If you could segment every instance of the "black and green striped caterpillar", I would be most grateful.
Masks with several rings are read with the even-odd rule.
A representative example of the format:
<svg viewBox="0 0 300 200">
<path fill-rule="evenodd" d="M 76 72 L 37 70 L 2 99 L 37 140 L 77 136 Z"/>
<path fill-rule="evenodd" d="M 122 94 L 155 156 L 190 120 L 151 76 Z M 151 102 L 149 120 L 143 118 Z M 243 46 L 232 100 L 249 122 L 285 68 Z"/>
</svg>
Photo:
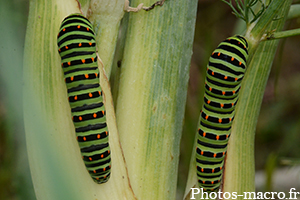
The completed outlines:
<svg viewBox="0 0 300 200">
<path fill-rule="evenodd" d="M 111 158 L 108 137 L 108 128 L 106 122 L 105 108 L 103 102 L 101 86 L 99 84 L 99 71 L 97 63 L 96 46 L 93 28 L 89 20 L 80 14 L 71 14 L 62 21 L 57 40 L 65 80 L 67 88 L 69 103 L 71 108 L 72 118 L 78 142 L 84 163 L 90 175 L 96 183 L 103 183 L 109 180 L 111 168 Z"/>
<path fill-rule="evenodd" d="M 235 112 L 235 106 L 238 100 L 238 95 L 243 77 L 246 69 L 246 63 L 248 56 L 248 42 L 243 36 L 233 36 L 222 42 L 212 54 L 209 60 L 206 75 L 205 85 L 204 104 L 201 110 L 197 138 L 196 159 L 198 183 L 200 188 L 202 188 L 206 191 L 215 191 L 220 187 L 224 164 L 224 159 L 226 154 L 228 141 L 230 136 L 232 121 L 233 123 Z"/>
</svg>

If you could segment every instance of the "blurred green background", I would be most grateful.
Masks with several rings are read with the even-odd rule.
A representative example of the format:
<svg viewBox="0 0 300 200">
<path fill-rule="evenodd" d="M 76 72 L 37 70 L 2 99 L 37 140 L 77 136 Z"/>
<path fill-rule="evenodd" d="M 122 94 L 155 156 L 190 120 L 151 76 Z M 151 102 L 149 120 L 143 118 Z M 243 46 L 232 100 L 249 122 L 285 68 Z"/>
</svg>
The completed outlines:
<svg viewBox="0 0 300 200">
<path fill-rule="evenodd" d="M 256 185 L 258 191 L 289 191 L 290 186 L 300 190 L 300 168 L 295 166 L 300 163 L 299 155 L 300 149 L 300 73 L 299 48 L 300 36 L 282 40 L 280 44 L 266 88 L 257 127 L 255 146 Z M 0 0 L 0 34 L 1 38 L 0 49 L 0 187 L 0 199 L 6 200 L 23 199 L 35 199 L 27 158 L 22 111 L 22 72 L 23 52 L 29 4 L 29 0 Z M 181 143 L 181 149 L 178 179 L 178 190 L 177 199 L 182 199 L 188 172 L 190 159 L 199 115 L 203 99 L 203 88 L 205 71 L 208 58 L 215 47 L 224 39 L 239 32 L 241 23 L 231 12 L 230 8 L 219 0 L 199 0 L 195 34 L 192 60 L 191 64 L 189 85 L 184 125 Z M 286 29 L 299 28 L 300 19 L 293 19 L 286 22 Z M 268 175 L 265 179 L 263 171 Z M 167 1 L 164 3 L 172 3 Z"/>
</svg>

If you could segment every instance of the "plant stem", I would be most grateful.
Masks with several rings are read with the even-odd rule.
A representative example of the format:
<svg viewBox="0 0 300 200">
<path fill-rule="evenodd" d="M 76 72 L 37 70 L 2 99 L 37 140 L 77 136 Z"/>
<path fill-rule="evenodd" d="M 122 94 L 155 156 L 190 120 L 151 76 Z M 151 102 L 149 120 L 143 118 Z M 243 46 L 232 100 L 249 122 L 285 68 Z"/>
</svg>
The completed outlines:
<svg viewBox="0 0 300 200">
<path fill-rule="evenodd" d="M 300 35 L 300 29 L 295 29 L 291 30 L 284 31 L 278 32 L 276 32 L 272 34 L 271 35 L 271 36 L 267 38 L 268 40 L 279 39 L 286 38 L 288 37 Z"/>
</svg>

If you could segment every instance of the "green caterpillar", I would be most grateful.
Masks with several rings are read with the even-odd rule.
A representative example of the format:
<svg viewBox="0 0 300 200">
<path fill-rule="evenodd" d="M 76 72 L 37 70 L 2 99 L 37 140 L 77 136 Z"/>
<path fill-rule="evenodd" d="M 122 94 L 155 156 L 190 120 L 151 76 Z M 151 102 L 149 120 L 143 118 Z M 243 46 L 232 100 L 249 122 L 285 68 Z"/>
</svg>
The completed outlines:
<svg viewBox="0 0 300 200">
<path fill-rule="evenodd" d="M 78 142 L 84 163 L 90 175 L 96 183 L 102 183 L 107 182 L 110 176 L 111 166 L 111 158 L 108 137 L 108 128 L 106 122 L 105 108 L 103 102 L 101 86 L 99 84 L 99 71 L 97 61 L 95 38 L 93 28 L 89 20 L 80 14 L 71 14 L 62 21 L 57 40 L 65 80 L 67 88 L 69 102 L 71 109 L 73 124 L 74 124 Z"/>
<path fill-rule="evenodd" d="M 243 36 L 233 36 L 222 42 L 212 54 L 209 60 L 206 75 L 205 86 L 204 103 L 200 115 L 200 123 L 198 128 L 197 139 L 196 157 L 197 173 L 199 187 L 204 189 L 206 191 L 215 191 L 220 187 L 224 163 L 224 159 L 226 154 L 228 141 L 230 136 L 232 121 L 233 123 L 235 112 L 235 106 L 238 100 L 238 95 L 243 77 L 246 69 L 246 63 L 248 56 L 248 42 Z"/>
</svg>

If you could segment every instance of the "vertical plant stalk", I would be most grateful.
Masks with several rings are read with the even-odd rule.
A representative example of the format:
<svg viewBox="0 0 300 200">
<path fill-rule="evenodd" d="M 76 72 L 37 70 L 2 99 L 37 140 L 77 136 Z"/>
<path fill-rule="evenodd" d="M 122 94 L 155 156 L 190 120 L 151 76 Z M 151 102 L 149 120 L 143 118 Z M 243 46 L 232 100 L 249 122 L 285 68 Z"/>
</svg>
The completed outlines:
<svg viewBox="0 0 300 200">
<path fill-rule="evenodd" d="M 189 76 L 189 68 L 192 52 L 197 4 L 197 0 L 177 0 L 175 1 L 165 1 L 163 7 L 156 7 L 148 12 L 142 11 L 130 14 L 123 58 L 122 61 L 118 97 L 116 111 L 117 123 L 133 190 L 138 199 L 175 199 L 180 142 Z M 151 5 L 156 1 L 150 0 L 135 0 L 130 2 L 133 7 L 142 3 L 146 5 Z"/>
<path fill-rule="evenodd" d="M 122 19 L 125 12 L 123 11 L 124 5 L 124 0 L 90 0 L 89 8 L 87 14 L 94 27 L 95 30 L 98 53 L 104 65 L 107 76 L 109 79 L 111 73 L 113 60 L 116 46 L 119 29 L 121 19 Z"/>
<path fill-rule="evenodd" d="M 267 41 L 260 43 L 252 59 L 248 65 L 248 68 L 242 83 L 242 88 L 240 92 L 240 97 L 234 122 L 233 123 L 231 135 L 229 142 L 224 175 L 224 183 L 223 192 L 237 192 L 237 194 L 243 194 L 243 192 L 255 192 L 255 186 L 254 145 L 255 130 L 266 85 L 274 58 L 277 48 L 279 40 L 274 41 Z M 268 31 L 275 30 L 279 31 L 282 30 L 292 0 L 286 0 L 277 14 L 281 19 L 273 21 L 267 29 Z M 238 197 L 238 199 L 243 199 L 243 197 Z"/>
<path fill-rule="evenodd" d="M 112 170 L 110 179 L 107 183 L 101 184 L 97 184 L 92 180 L 85 167 L 81 157 L 79 148 L 76 138 L 75 129 L 71 119 L 71 113 L 67 95 L 67 89 L 64 81 L 63 72 L 61 68 L 61 60 L 58 53 L 57 40 L 57 36 L 61 21 L 69 14 L 80 12 L 77 2 L 73 0 L 58 1 L 54 0 L 45 1 L 39 0 L 31 0 L 30 5 L 25 45 L 24 60 L 24 115 L 26 138 L 30 167 L 37 199 L 49 200 L 58 199 L 70 199 L 74 200 L 97 199 L 136 199 L 132 191 L 127 174 L 124 157 L 123 157 L 115 121 L 114 110 L 107 77 L 103 71 L 102 65 L 98 63 L 100 70 L 100 82 L 103 91 L 107 117 L 107 124 L 109 128 L 111 153 L 112 159 Z"/>
</svg>

